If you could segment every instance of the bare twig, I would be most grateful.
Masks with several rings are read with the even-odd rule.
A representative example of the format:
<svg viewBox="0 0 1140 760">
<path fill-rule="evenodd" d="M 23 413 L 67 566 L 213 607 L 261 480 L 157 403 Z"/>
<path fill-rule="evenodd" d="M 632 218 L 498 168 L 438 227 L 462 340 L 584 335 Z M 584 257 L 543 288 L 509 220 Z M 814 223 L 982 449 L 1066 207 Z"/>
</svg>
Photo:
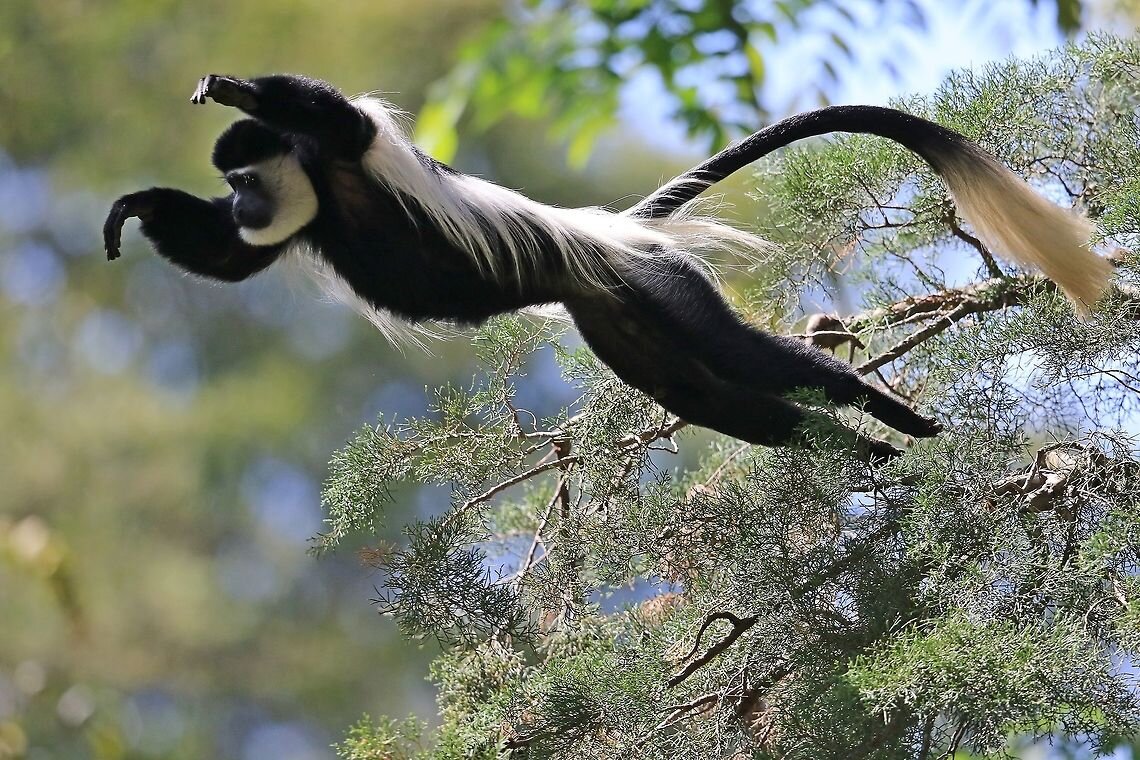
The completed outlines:
<svg viewBox="0 0 1140 760">
<path fill-rule="evenodd" d="M 554 507 L 561 500 L 563 493 L 563 488 L 567 478 L 564 473 L 556 487 L 554 496 L 550 499 L 534 535 L 528 551 L 518 571 L 510 581 L 520 587 L 526 575 L 535 564 L 535 557 L 538 547 L 543 543 L 542 535 L 546 528 Z"/>
<path fill-rule="evenodd" d="M 488 501 L 496 495 L 509 488 L 549 470 L 557 468 L 563 468 L 578 461 L 578 457 L 572 456 L 566 457 L 543 462 L 530 469 L 516 475 L 493 486 L 486 491 L 470 499 L 452 514 L 452 519 L 465 513 L 476 505 Z"/>
<path fill-rule="evenodd" d="M 656 428 L 644 430 L 639 433 L 632 434 L 616 441 L 615 445 L 620 448 L 631 448 L 640 445 L 646 445 L 662 438 L 668 438 L 689 424 L 678 418 L 667 419 Z"/>
<path fill-rule="evenodd" d="M 888 391 L 902 399 L 908 402 L 914 402 L 914 398 L 911 396 L 899 390 L 896 386 L 897 382 L 893 383 L 885 376 L 883 374 L 879 368 L 875 368 L 874 373 L 883 384 Z"/>
<path fill-rule="evenodd" d="M 751 448 L 751 444 L 746 443 L 739 446 L 731 452 L 709 476 L 703 483 L 703 487 L 708 488 L 715 484 L 724 474 L 731 465 L 743 454 Z"/>
<path fill-rule="evenodd" d="M 902 356 L 921 343 L 946 330 L 957 321 L 972 313 L 977 312 L 976 303 L 967 302 L 960 305 L 936 321 L 913 333 L 876 357 L 871 358 L 855 368 L 855 372 L 861 375 L 869 373 L 890 362 Z"/>
<path fill-rule="evenodd" d="M 953 235 L 973 247 L 981 257 L 990 276 L 996 278 L 1004 277 L 1004 274 L 997 264 L 992 254 L 981 240 L 967 232 L 959 225 L 956 214 L 953 208 L 949 208 L 945 219 Z"/>
<path fill-rule="evenodd" d="M 654 731 L 663 729 L 674 723 L 687 714 L 705 707 L 716 704 L 719 700 L 719 695 L 715 693 L 708 693 L 688 703 L 668 706 L 666 709 L 671 711 L 667 717 L 654 727 Z"/>
</svg>

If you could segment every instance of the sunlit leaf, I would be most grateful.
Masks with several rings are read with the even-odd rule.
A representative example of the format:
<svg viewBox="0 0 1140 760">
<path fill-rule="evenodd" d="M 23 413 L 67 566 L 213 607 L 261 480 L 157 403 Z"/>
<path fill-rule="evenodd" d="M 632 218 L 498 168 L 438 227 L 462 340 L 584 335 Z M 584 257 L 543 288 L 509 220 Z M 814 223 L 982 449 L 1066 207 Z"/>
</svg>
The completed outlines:
<svg viewBox="0 0 1140 760">
<path fill-rule="evenodd" d="M 457 124 L 466 103 L 454 93 L 448 99 L 426 103 L 417 116 L 415 127 L 415 139 L 417 144 L 430 155 L 441 161 L 452 161 L 458 148 Z"/>
<path fill-rule="evenodd" d="M 755 45 L 749 44 L 744 49 L 748 62 L 750 74 L 756 84 L 761 85 L 765 81 L 766 70 L 765 59 L 763 55 Z"/>
</svg>

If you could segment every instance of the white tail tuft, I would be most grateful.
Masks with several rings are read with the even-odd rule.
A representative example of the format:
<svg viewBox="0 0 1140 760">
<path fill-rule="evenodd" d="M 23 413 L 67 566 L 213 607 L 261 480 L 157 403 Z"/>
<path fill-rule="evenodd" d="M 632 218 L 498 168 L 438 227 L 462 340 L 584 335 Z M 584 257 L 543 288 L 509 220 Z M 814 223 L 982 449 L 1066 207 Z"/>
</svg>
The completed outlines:
<svg viewBox="0 0 1140 760">
<path fill-rule="evenodd" d="M 1036 193 L 1023 181 L 982 150 L 971 145 L 959 144 L 954 152 L 939 152 L 932 162 L 945 181 L 962 217 L 970 223 L 983 243 L 994 253 L 1015 263 L 1039 270 L 1062 289 L 1082 316 L 1087 316 L 1095 304 L 1108 290 L 1113 269 L 1108 261 L 1092 252 L 1089 247 L 1093 226 L 1087 219 L 1075 211 L 1061 208 Z"/>
</svg>

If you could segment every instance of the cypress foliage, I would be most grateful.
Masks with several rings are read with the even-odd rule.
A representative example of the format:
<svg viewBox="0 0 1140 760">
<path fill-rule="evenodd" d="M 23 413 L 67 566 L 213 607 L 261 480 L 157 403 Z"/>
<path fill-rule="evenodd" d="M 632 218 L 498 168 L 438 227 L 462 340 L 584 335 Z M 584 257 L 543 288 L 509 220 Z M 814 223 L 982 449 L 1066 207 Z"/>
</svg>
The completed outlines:
<svg viewBox="0 0 1140 760">
<path fill-rule="evenodd" d="M 1140 646 L 1140 328 L 1140 182 L 1140 44 L 1101 36 L 1046 56 L 953 75 L 934 95 L 896 104 L 971 136 L 1056 201 L 1088 209 L 1118 265 L 1118 290 L 1089 321 L 1080 321 L 1048 281 L 1000 266 L 957 220 L 942 185 L 911 155 L 887 141 L 849 136 L 786 152 L 757 169 L 756 194 L 770 212 L 765 233 L 780 246 L 747 277 L 738 305 L 757 325 L 791 334 L 803 329 L 801 301 L 822 295 L 853 304 L 843 324 L 859 338 L 853 363 L 947 423 L 945 432 L 885 466 L 868 467 L 821 430 L 812 449 L 765 449 L 690 429 L 620 382 L 574 341 L 532 321 L 500 318 L 475 338 L 483 372 L 470 389 L 440 389 L 432 417 L 368 426 L 335 458 L 325 492 L 330 527 L 323 546 L 378 525 L 397 485 L 414 483 L 450 486 L 453 502 L 441 515 L 407 526 L 404 544 L 378 548 L 366 558 L 384 573 L 379 605 L 410 638 L 434 638 L 445 646 L 430 675 L 437 686 L 440 726 L 426 737 L 418 722 L 362 721 L 338 748 L 343 758 L 887 758 L 1004 757 L 1020 744 L 1051 737 L 1099 752 L 1132 739 L 1140 726 L 1140 695 L 1131 661 Z M 540 420 L 516 404 L 516 384 L 531 354 L 549 343 L 582 398 L 559 416 Z"/>
</svg>

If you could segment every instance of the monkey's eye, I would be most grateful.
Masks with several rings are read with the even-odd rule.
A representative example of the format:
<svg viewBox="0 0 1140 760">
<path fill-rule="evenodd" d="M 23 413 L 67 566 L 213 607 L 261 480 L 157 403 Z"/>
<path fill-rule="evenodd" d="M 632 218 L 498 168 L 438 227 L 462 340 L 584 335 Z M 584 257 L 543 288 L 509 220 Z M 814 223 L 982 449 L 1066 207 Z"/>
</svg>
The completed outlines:
<svg viewBox="0 0 1140 760">
<path fill-rule="evenodd" d="M 235 173 L 227 176 L 226 180 L 233 190 L 245 189 L 250 189 L 258 186 L 259 180 L 256 174 L 248 173 Z"/>
</svg>

